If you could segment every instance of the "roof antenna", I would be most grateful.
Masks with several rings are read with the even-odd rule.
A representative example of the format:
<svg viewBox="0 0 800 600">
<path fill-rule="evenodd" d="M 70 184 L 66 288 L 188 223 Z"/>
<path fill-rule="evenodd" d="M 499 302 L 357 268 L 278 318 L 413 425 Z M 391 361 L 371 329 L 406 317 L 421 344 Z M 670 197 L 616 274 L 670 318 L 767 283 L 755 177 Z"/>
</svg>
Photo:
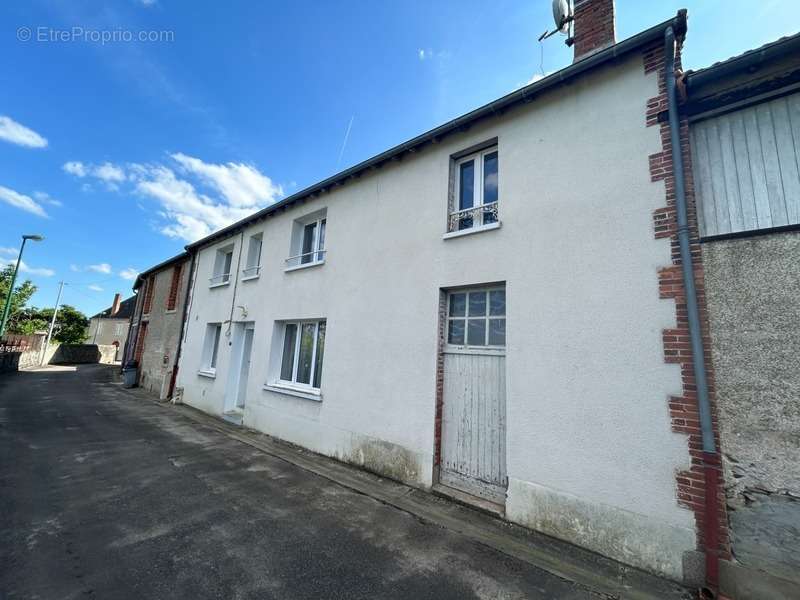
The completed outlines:
<svg viewBox="0 0 800 600">
<path fill-rule="evenodd" d="M 567 46 L 571 46 L 574 41 L 572 33 L 572 25 L 574 21 L 574 10 L 572 0 L 553 0 L 552 3 L 553 16 L 555 24 L 555 29 L 551 31 L 545 31 L 537 40 L 541 42 L 546 39 L 557 33 L 561 33 L 567 35 L 565 42 Z"/>
</svg>

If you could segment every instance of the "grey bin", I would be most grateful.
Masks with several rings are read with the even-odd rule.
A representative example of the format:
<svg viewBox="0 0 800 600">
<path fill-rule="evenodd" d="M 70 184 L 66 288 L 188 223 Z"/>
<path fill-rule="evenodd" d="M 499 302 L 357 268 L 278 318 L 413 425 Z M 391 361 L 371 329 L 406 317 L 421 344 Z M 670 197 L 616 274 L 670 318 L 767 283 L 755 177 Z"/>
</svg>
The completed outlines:
<svg viewBox="0 0 800 600">
<path fill-rule="evenodd" d="M 134 363 L 126 365 L 122 370 L 123 380 L 123 387 L 128 388 L 132 388 L 136 386 L 137 378 L 137 365 Z"/>
</svg>

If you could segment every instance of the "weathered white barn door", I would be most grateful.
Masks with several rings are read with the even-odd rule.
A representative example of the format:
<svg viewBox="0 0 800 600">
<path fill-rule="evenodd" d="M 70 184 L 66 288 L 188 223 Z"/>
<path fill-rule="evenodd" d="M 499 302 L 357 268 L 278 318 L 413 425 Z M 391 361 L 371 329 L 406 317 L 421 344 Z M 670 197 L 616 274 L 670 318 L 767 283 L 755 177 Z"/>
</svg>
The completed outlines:
<svg viewBox="0 0 800 600">
<path fill-rule="evenodd" d="M 506 421 L 505 336 L 506 315 L 504 286 L 449 292 L 447 300 L 447 325 L 444 355 L 444 386 L 442 414 L 442 442 L 440 472 L 440 483 L 504 505 L 507 484 L 505 439 Z"/>
</svg>

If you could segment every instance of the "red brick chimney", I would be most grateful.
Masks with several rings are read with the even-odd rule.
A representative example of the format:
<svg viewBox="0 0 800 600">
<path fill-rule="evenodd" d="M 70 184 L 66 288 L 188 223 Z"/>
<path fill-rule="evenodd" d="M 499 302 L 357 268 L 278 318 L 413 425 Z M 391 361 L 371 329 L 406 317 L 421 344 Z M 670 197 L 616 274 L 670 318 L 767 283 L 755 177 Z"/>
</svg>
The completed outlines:
<svg viewBox="0 0 800 600">
<path fill-rule="evenodd" d="M 614 0 L 574 0 L 574 63 L 616 43 L 615 30 L 615 15 Z"/>
<path fill-rule="evenodd" d="M 120 309 L 121 297 L 120 293 L 116 293 L 112 304 L 110 312 L 110 316 L 114 316 L 118 313 Z"/>
</svg>

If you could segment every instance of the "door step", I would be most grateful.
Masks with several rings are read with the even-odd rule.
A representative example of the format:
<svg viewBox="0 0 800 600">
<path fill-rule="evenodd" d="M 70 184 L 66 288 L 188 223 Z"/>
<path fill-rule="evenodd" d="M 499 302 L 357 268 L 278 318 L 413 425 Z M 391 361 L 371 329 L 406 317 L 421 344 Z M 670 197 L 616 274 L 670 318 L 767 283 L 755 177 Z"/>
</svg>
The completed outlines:
<svg viewBox="0 0 800 600">
<path fill-rule="evenodd" d="M 431 491 L 436 495 L 447 498 L 465 506 L 478 509 L 489 514 L 503 518 L 505 517 L 505 507 L 501 504 L 496 503 L 491 501 L 465 492 L 445 485 L 441 483 L 437 483 L 432 486 Z"/>
<path fill-rule="evenodd" d="M 234 411 L 223 413 L 222 418 L 226 421 L 237 426 L 242 426 L 243 420 L 243 413 Z"/>
</svg>

